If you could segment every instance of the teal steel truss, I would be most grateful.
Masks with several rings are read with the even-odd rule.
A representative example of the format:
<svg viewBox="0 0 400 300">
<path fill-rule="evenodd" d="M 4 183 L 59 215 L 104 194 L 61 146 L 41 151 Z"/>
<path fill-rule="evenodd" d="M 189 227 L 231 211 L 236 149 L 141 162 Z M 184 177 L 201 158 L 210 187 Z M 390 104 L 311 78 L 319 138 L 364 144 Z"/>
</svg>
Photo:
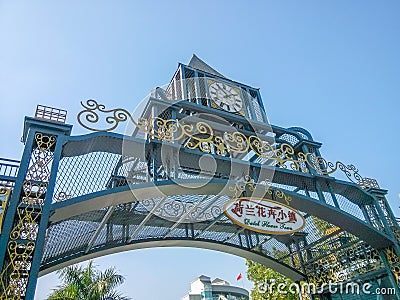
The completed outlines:
<svg viewBox="0 0 400 300">
<path fill-rule="evenodd" d="M 301 128 L 284 128 L 266 125 L 266 116 L 258 90 L 235 83 L 243 97 L 243 112 L 229 113 L 215 106 L 208 95 L 207 79 L 229 81 L 196 61 L 187 66 L 181 65 L 167 89 L 158 88 L 152 92 L 138 120 L 124 109 L 109 109 L 93 100 L 87 101 L 79 117 L 83 126 L 96 132 L 80 136 L 70 136 L 72 126 L 65 124 L 65 112 L 40 106 L 34 118 L 25 117 L 23 140 L 25 147 L 21 162 L 0 160 L 0 299 L 33 299 L 38 276 L 52 272 L 68 265 L 108 254 L 142 248 L 170 246 L 198 247 L 229 253 L 253 260 L 276 270 L 298 282 L 306 281 L 319 287 L 327 283 L 359 281 L 394 288 L 397 294 L 391 299 L 399 299 L 400 259 L 400 228 L 385 197 L 386 193 L 375 180 L 362 177 L 354 166 L 327 162 L 320 155 L 321 143 L 314 141 L 309 132 Z M 301 231 L 289 235 L 263 234 L 235 224 L 223 213 L 223 203 L 242 196 L 265 198 L 286 204 L 301 212 L 307 224 Z M 129 135 L 112 132 L 119 123 L 133 121 L 134 129 Z M 110 127 L 97 131 L 95 124 L 102 114 L 108 115 L 105 124 Z M 214 162 L 212 172 L 200 164 L 205 158 Z M 329 291 L 323 290 L 318 297 L 336 299 Z M 219 116 L 228 122 L 221 122 L 209 115 Z"/>
</svg>

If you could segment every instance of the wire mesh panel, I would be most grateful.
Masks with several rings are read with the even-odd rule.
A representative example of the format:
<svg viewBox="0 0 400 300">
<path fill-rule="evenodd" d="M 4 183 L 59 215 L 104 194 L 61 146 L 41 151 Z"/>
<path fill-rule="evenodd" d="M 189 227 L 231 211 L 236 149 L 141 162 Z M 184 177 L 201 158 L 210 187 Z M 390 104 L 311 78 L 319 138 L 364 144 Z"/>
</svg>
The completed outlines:
<svg viewBox="0 0 400 300">
<path fill-rule="evenodd" d="M 53 201 L 64 201 L 64 200 L 88 194 L 106 189 L 109 181 L 116 165 L 121 156 L 117 154 L 102 152 L 93 152 L 84 155 L 69 157 L 65 157 L 60 161 L 54 193 Z"/>
</svg>

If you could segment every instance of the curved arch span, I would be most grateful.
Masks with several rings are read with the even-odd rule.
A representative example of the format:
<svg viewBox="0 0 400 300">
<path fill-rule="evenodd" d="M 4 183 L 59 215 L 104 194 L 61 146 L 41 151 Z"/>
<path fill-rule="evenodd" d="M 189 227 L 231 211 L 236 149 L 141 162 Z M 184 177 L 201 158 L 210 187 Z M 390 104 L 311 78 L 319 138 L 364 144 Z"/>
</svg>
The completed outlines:
<svg viewBox="0 0 400 300">
<path fill-rule="evenodd" d="M 161 239 L 157 240 L 147 240 L 116 247 L 101 248 L 87 253 L 87 254 L 78 253 L 58 263 L 56 262 L 41 269 L 38 276 L 43 276 L 73 264 L 79 263 L 91 259 L 127 251 L 140 249 L 166 247 L 186 247 L 212 250 L 233 255 L 244 258 L 249 259 L 273 269 L 290 278 L 295 281 L 303 280 L 305 279 L 305 275 L 287 265 L 281 263 L 270 257 L 258 253 L 233 246 L 202 239 L 195 240 L 181 239 Z"/>
<path fill-rule="evenodd" d="M 197 180 L 185 180 L 183 185 L 179 185 L 171 181 L 163 181 L 157 187 L 152 183 L 139 184 L 135 186 L 135 197 L 132 193 L 128 186 L 124 186 L 94 193 L 72 199 L 62 202 L 53 204 L 50 222 L 58 222 L 83 213 L 114 205 L 157 197 L 161 194 L 166 196 L 185 195 L 193 194 L 194 188 L 196 193 L 206 195 L 215 195 L 222 192 L 229 196 L 230 193 L 228 188 L 229 184 L 228 180 L 219 179 L 210 181 L 205 185 Z M 290 206 L 296 209 L 326 221 L 356 236 L 368 244 L 377 249 L 390 246 L 394 243 L 385 233 L 377 230 L 369 224 L 359 219 L 344 211 L 317 200 L 313 198 L 290 191 L 284 190 L 287 195 L 291 196 L 292 200 Z"/>
</svg>

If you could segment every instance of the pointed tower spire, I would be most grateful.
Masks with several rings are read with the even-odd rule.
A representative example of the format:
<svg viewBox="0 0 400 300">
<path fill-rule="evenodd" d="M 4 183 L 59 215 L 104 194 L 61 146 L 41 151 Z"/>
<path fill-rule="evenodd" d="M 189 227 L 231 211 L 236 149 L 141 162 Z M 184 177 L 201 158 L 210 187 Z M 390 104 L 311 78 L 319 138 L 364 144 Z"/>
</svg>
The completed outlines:
<svg viewBox="0 0 400 300">
<path fill-rule="evenodd" d="M 221 74 L 214 69 L 194 54 L 193 55 L 188 65 L 188 66 L 193 68 L 207 73 L 212 74 L 217 76 L 227 78 Z"/>
</svg>

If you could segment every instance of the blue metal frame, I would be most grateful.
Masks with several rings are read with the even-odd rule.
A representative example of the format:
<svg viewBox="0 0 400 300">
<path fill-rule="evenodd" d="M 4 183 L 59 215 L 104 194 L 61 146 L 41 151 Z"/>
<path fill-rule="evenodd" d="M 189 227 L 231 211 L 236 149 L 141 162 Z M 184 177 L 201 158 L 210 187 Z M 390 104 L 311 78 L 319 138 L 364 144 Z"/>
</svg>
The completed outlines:
<svg viewBox="0 0 400 300">
<path fill-rule="evenodd" d="M 57 123 L 25 117 L 23 140 L 26 144 L 13 189 L 11 198 L 7 209 L 2 232 L 0 236 L 0 261 L 1 271 L 5 266 L 5 259 L 9 243 L 9 239 L 16 217 L 16 212 L 22 196 L 23 185 L 26 178 L 35 142 L 35 135 L 38 133 L 57 136 L 55 147 L 53 155 L 51 171 L 49 181 L 46 186 L 46 191 L 45 200 L 41 208 L 40 222 L 35 242 L 35 246 L 30 268 L 28 271 L 28 280 L 24 299 L 33 299 L 39 271 L 45 239 L 45 234 L 47 228 L 56 176 L 58 168 L 58 163 L 61 157 L 62 147 L 66 140 L 64 137 L 70 134 L 72 127 L 71 125 L 62 125 Z M 23 244 L 25 240 L 16 240 Z"/>
<path fill-rule="evenodd" d="M 335 236 L 340 246 L 337 252 L 357 244 L 366 245 L 379 252 L 383 267 L 372 272 L 369 276 L 386 275 L 391 283 L 397 290 L 397 300 L 400 296 L 399 285 L 392 271 L 393 267 L 386 256 L 389 248 L 400 257 L 399 228 L 394 216 L 385 198 L 386 191 L 376 188 L 364 189 L 352 182 L 342 181 L 330 176 L 320 174 L 316 169 L 309 166 L 306 172 L 281 168 L 272 165 L 268 166 L 258 163 L 256 155 L 248 161 L 209 153 L 221 166 L 231 163 L 241 167 L 248 166 L 253 179 L 257 182 L 263 171 L 275 171 L 274 183 L 294 188 L 292 189 L 279 189 L 292 198 L 290 206 L 305 213 L 305 218 L 314 217 L 341 228 L 337 231 L 324 236 L 308 245 L 305 232 L 297 236 L 283 237 L 261 235 L 232 224 L 229 230 L 224 229 L 227 223 L 221 222 L 223 214 L 199 224 L 190 223 L 186 224 L 176 223 L 172 225 L 148 214 L 133 209 L 129 212 L 139 220 L 143 218 L 146 222 L 137 223 L 114 223 L 123 226 L 124 240 L 93 246 L 103 229 L 107 230 L 107 238 L 112 239 L 113 216 L 118 216 L 118 204 L 137 205 L 130 197 L 122 198 L 122 194 L 151 188 L 165 190 L 168 197 L 176 196 L 173 188 L 176 184 L 183 183 L 187 185 L 203 183 L 201 178 L 189 179 L 178 179 L 178 169 L 176 164 L 174 181 L 167 175 L 162 178 L 160 169 L 165 167 L 159 159 L 162 146 L 190 161 L 199 161 L 204 152 L 180 147 L 178 142 L 164 144 L 161 140 L 149 138 L 145 140 L 112 133 L 95 133 L 82 136 L 69 137 L 72 126 L 33 118 L 25 118 L 23 138 L 25 146 L 17 176 L 0 176 L 0 180 L 9 180 L 14 182 L 13 190 L 5 216 L 0 241 L 0 266 L 4 265 L 8 244 L 35 143 L 35 133 L 57 136 L 56 143 L 52 150 L 52 164 L 44 202 L 42 206 L 41 215 L 26 291 L 25 299 L 33 299 L 39 272 L 85 258 L 115 251 L 139 247 L 141 243 L 155 245 L 162 243 L 176 245 L 180 243 L 203 243 L 208 245 L 210 249 L 231 250 L 236 253 L 245 253 L 251 257 L 263 258 L 291 274 L 295 274 L 305 279 L 310 275 L 308 269 L 324 253 L 313 256 L 310 250 L 322 250 L 316 246 Z M 114 170 L 108 170 L 110 184 L 104 185 L 98 190 L 68 199 L 58 203 L 53 203 L 60 164 L 66 159 L 95 153 L 103 153 L 119 155 L 119 160 Z M 79 245 L 83 250 L 75 255 L 57 257 L 42 262 L 44 250 L 49 247 L 45 232 L 70 219 L 77 218 L 100 210 L 100 222 L 96 219 L 99 224 L 88 244 Z M 136 183 L 133 188 L 125 183 L 119 186 L 113 181 L 113 177 L 123 165 L 122 149 L 115 148 L 115 143 L 122 143 L 123 139 L 148 152 L 147 167 L 148 165 L 148 183 Z M 286 129 L 270 125 L 276 136 L 275 142 L 286 143 L 285 134 L 299 141 L 293 147 L 294 151 L 319 155 L 320 143 L 313 141 L 311 134 L 304 129 L 296 127 Z M 193 103 L 183 101 L 170 105 L 171 119 L 184 117 L 183 113 L 177 113 L 180 107 L 188 110 L 216 114 L 233 123 L 247 122 L 241 116 Z M 222 173 L 221 177 L 207 180 L 207 186 L 197 190 L 204 199 L 215 195 L 215 191 L 227 185 L 235 185 L 239 180 L 230 180 Z M 147 221 L 149 226 L 164 226 L 166 231 L 156 236 L 139 239 L 128 231 L 131 225 L 138 233 L 141 226 L 145 226 Z M 290 251 L 285 255 L 277 259 L 273 253 L 268 254 L 262 247 L 272 240 L 284 244 Z M 151 98 L 145 109 L 144 114 L 154 117 L 158 116 L 158 106 L 163 107 L 166 101 Z M 341 207 L 342 196 L 352 198 L 346 200 L 360 209 L 362 217 L 356 217 Z M 250 89 L 255 92 L 265 121 L 267 121 L 264 107 L 259 90 L 236 82 L 229 81 L 249 93 Z M 179 64 L 177 72 L 180 72 L 182 98 L 186 98 L 185 74 L 184 69 L 190 67 Z M 213 229 L 220 234 L 228 234 L 222 239 L 205 238 L 203 233 Z M 201 98 L 198 70 L 194 69 L 196 97 Z M 351 234 L 356 238 L 349 245 L 339 239 L 342 232 L 347 239 Z M 193 195 L 190 189 L 179 188 L 179 195 Z M 110 203 L 104 200 L 112 195 L 115 200 L 120 196 L 121 203 Z M 253 126 L 266 127 L 263 122 L 252 120 Z M 250 104 L 250 117 L 256 118 L 255 110 Z M 184 235 L 172 236 L 178 228 Z M 300 265 L 296 267 L 294 255 L 297 255 Z M 78 215 L 70 212 L 77 208 L 81 208 Z M 230 81 L 211 74 L 209 77 Z M 251 189 L 247 188 L 243 193 L 251 194 Z M 291 265 L 282 257 L 291 258 Z M 208 93 L 208 85 L 204 84 L 205 92 Z M 252 134 L 246 129 L 242 134 Z M 379 227 L 375 226 L 373 221 L 380 223 Z M 330 194 L 333 204 L 328 203 Z M 237 238 L 237 242 L 232 242 L 233 238 Z M 276 191 L 278 187 L 270 187 Z"/>
<path fill-rule="evenodd" d="M 56 177 L 58 169 L 59 162 L 61 158 L 62 147 L 67 137 L 63 134 L 57 135 L 57 142 L 55 147 L 54 156 L 51 169 L 51 173 L 45 198 L 44 204 L 42 208 L 42 213 L 39 228 L 37 235 L 36 244 L 30 272 L 30 277 L 28 283 L 27 290 L 26 299 L 33 299 L 36 288 L 37 280 L 38 277 L 43 250 L 45 243 L 45 237 L 51 210 L 51 206 L 55 184 Z"/>
</svg>

